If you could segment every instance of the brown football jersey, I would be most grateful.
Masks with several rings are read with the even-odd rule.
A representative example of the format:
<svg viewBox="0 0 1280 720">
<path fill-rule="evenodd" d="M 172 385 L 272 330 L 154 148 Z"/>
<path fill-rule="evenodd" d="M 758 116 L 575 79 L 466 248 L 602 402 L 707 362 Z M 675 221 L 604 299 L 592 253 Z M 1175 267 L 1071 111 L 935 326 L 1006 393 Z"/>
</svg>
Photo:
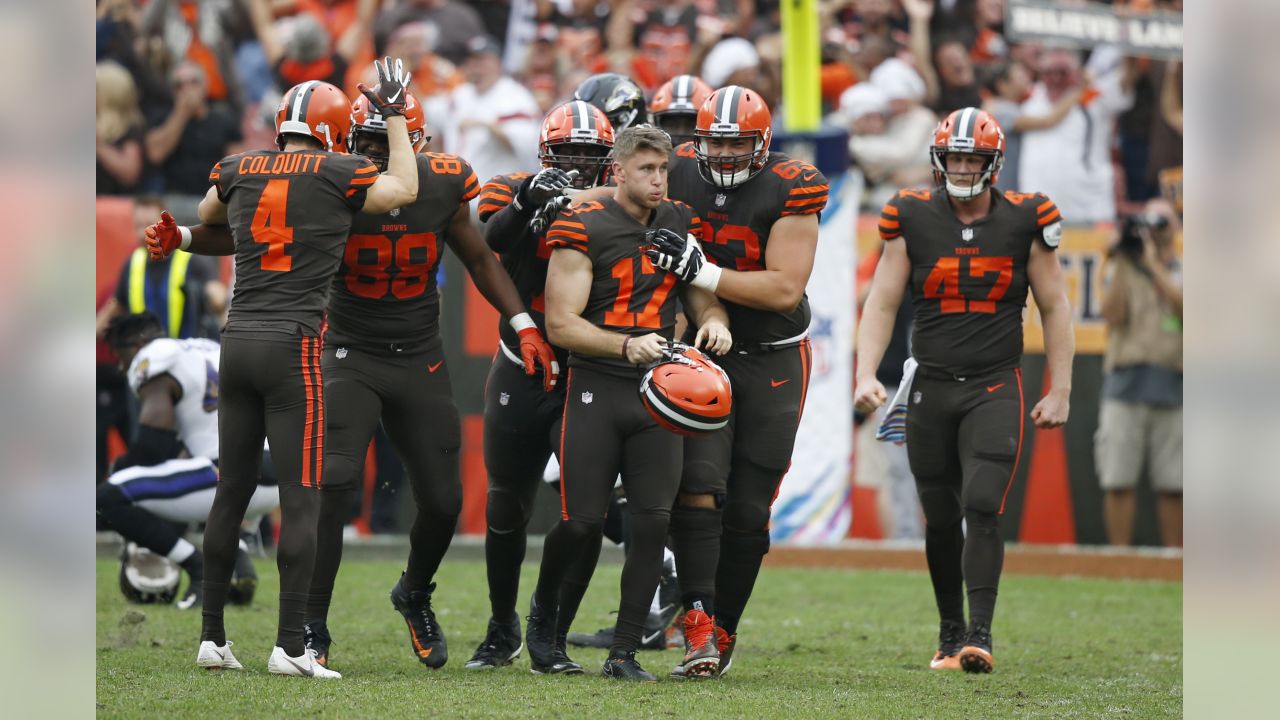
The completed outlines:
<svg viewBox="0 0 1280 720">
<path fill-rule="evenodd" d="M 664 200 L 652 215 L 648 225 L 640 223 L 611 197 L 598 202 L 588 202 L 564 211 L 547 232 L 547 244 L 552 248 L 566 248 L 584 253 L 591 259 L 594 278 L 582 318 L 603 329 L 638 336 L 656 332 L 668 339 L 673 339 L 677 304 L 676 276 L 654 266 L 642 251 L 647 230 L 667 228 L 681 235 L 702 233 L 702 223 L 690 207 L 678 201 Z M 620 358 L 589 357 L 570 353 L 570 366 L 588 364 L 594 367 L 635 373 L 636 366 Z"/>
<path fill-rule="evenodd" d="M 1033 243 L 1039 242 L 1048 249 L 1056 249 L 1061 236 L 1061 216 L 1054 203 L 1041 193 L 993 192 L 990 213 L 968 226 L 956 217 L 944 188 L 931 190 L 902 190 L 884 206 L 878 226 L 884 241 L 904 240 L 911 267 L 911 286 L 914 320 L 911 352 L 921 365 L 960 376 L 1019 367 L 1023 350 L 1023 315 L 1029 287 L 1027 267 Z"/>
<path fill-rule="evenodd" d="M 209 178 L 226 208 L 235 246 L 235 285 L 225 332 L 230 334 L 287 333 L 319 334 L 330 281 L 341 258 L 354 216 L 364 204 L 366 190 L 378 179 L 377 167 L 361 156 L 319 151 L 295 151 L 259 150 L 225 158 L 214 167 Z"/>
<path fill-rule="evenodd" d="M 480 193 L 477 177 L 468 162 L 454 155 L 431 153 L 417 155 L 419 190 L 415 203 L 380 215 L 359 214 L 354 220 L 339 269 L 334 277 L 328 307 L 327 343 L 381 346 L 390 344 L 417 345 L 436 338 L 439 331 L 439 297 L 436 280 L 449 224 L 460 206 Z"/>
<path fill-rule="evenodd" d="M 703 249 L 715 265 L 741 271 L 765 270 L 765 254 L 770 233 L 776 220 L 789 215 L 818 214 L 825 207 L 828 197 L 828 180 L 809 163 L 772 151 L 764 168 L 754 177 L 735 188 L 720 188 L 705 180 L 699 170 L 692 143 L 685 143 L 677 148 L 669 170 L 669 197 L 689 204 L 704 221 Z M 799 337 L 807 331 L 811 318 L 809 302 L 806 294 L 795 309 L 787 313 L 749 308 L 724 299 L 735 341 L 747 343 L 772 343 Z"/>
</svg>

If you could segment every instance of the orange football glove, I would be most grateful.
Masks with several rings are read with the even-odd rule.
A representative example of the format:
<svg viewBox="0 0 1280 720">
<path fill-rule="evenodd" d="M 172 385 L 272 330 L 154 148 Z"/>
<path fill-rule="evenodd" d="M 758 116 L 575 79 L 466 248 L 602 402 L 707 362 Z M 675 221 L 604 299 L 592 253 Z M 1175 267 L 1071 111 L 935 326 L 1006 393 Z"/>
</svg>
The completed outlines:
<svg viewBox="0 0 1280 720">
<path fill-rule="evenodd" d="M 536 374 L 536 364 L 541 364 L 543 371 L 543 380 L 544 390 L 549 392 L 555 387 L 559 373 L 559 366 L 552 348 L 535 326 L 518 331 L 521 352 L 526 374 L 532 376 Z"/>
<path fill-rule="evenodd" d="M 178 225 L 172 215 L 165 210 L 161 215 L 161 220 L 147 227 L 145 231 L 146 243 L 150 258 L 156 260 L 166 258 L 179 248 L 182 238 Z"/>
</svg>

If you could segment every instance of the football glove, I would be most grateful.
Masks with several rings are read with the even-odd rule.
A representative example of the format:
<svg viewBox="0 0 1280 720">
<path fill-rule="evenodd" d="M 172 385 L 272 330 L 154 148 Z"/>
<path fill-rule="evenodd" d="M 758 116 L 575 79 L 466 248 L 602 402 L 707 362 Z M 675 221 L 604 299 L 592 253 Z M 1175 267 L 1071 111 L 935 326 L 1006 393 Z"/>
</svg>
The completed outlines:
<svg viewBox="0 0 1280 720">
<path fill-rule="evenodd" d="M 380 83 L 371 90 L 362 83 L 357 86 L 361 93 L 368 99 L 375 110 L 384 117 L 403 116 L 406 104 L 406 88 L 410 85 L 411 73 L 405 72 L 402 60 L 396 59 L 393 67 L 391 64 L 389 56 L 380 61 L 373 61 Z"/>
<path fill-rule="evenodd" d="M 683 237 L 669 229 L 663 228 L 645 232 L 646 245 L 644 251 L 654 265 L 677 276 L 681 281 L 714 293 L 720 279 L 721 269 L 708 261 L 699 243 L 691 234 Z"/>
<path fill-rule="evenodd" d="M 563 195 L 550 200 L 542 207 L 537 210 L 528 225 L 530 232 L 536 236 L 544 233 L 555 220 L 558 215 L 570 204 L 571 198 Z"/>
<path fill-rule="evenodd" d="M 181 248 L 183 239 L 180 227 L 169 212 L 163 210 L 160 221 L 147 227 L 144 233 L 148 252 L 151 259 L 157 260 L 169 257 L 174 251 Z"/>
<path fill-rule="evenodd" d="M 558 168 L 543 168 L 521 187 L 514 200 L 517 210 L 523 210 L 529 207 L 537 208 L 562 195 L 565 189 L 569 187 L 578 174 L 576 169 L 566 172 Z"/>
<path fill-rule="evenodd" d="M 510 320 L 511 326 L 516 329 L 520 344 L 520 352 L 526 375 L 532 376 L 536 374 L 538 365 L 542 365 L 544 390 L 549 392 L 555 387 L 559 373 L 559 366 L 552 348 L 539 331 L 528 313 L 521 313 Z"/>
</svg>

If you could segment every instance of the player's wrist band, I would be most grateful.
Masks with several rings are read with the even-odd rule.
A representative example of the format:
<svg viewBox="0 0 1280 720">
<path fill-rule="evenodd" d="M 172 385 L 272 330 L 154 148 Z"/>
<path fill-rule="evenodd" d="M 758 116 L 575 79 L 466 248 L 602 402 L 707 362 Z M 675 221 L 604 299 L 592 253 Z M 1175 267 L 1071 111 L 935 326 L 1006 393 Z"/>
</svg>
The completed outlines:
<svg viewBox="0 0 1280 720">
<path fill-rule="evenodd" d="M 709 262 L 704 262 L 703 266 L 692 280 L 690 284 L 696 287 L 715 293 L 722 274 L 721 268 Z"/>
<path fill-rule="evenodd" d="M 623 342 L 621 354 L 623 359 L 627 359 L 628 354 L 627 352 L 629 343 L 631 339 L 631 335 L 626 335 Z"/>
<path fill-rule="evenodd" d="M 178 226 L 178 230 L 181 238 L 179 249 L 186 251 L 188 250 L 192 240 L 192 233 L 189 227 L 185 226 Z"/>
<path fill-rule="evenodd" d="M 512 317 L 509 321 L 509 325 L 519 334 L 528 329 L 536 329 L 536 324 L 531 317 L 528 312 L 524 312 Z"/>
</svg>

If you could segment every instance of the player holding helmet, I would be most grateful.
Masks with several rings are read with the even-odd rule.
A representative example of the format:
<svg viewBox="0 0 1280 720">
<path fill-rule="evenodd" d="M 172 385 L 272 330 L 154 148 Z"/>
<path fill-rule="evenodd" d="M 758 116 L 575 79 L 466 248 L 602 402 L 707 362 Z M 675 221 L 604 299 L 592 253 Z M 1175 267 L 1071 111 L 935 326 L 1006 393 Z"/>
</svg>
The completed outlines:
<svg viewBox="0 0 1280 720">
<path fill-rule="evenodd" d="M 562 578 L 586 547 L 599 542 L 608 499 L 620 470 L 628 501 L 631 534 L 622 575 L 620 607 L 612 645 L 603 673 L 615 679 L 654 680 L 634 659 L 650 602 L 657 586 L 670 511 L 679 480 L 681 437 L 665 430 L 647 411 L 636 390 L 645 365 L 661 359 L 674 330 L 676 309 L 675 276 L 654 267 L 642 250 L 662 230 L 682 237 L 700 231 L 700 221 L 688 206 L 666 199 L 670 140 L 657 128 L 636 127 L 619 134 L 611 168 L 618 184 L 613 197 L 571 208 L 558 217 L 547 235 L 552 251 L 547 279 L 547 324 L 552 339 L 572 352 L 560 441 L 562 519 L 546 539 L 537 587 L 531 601 L 527 639 L 534 668 L 554 663 L 557 635 L 565 629 L 559 614 Z M 683 296 L 686 309 L 700 324 L 696 344 L 723 353 L 731 344 L 724 309 L 708 292 L 686 286 Z"/>
<path fill-rule="evenodd" d="M 1003 162 L 1004 134 L 987 112 L 971 107 L 954 111 L 938 125 L 930 152 L 936 186 L 931 190 L 903 190 L 883 208 L 879 227 L 884 246 L 859 328 L 855 404 L 868 414 L 887 400 L 884 388 L 875 378 L 905 288 L 911 287 L 914 314 L 913 355 L 919 364 L 912 381 L 904 381 L 893 403 L 907 406 L 906 435 L 909 458 L 926 521 L 926 554 L 940 618 L 940 642 L 929 667 L 991 673 L 994 664 L 991 628 L 1003 557 L 999 520 L 1021 453 L 1025 404 L 1021 380 L 1023 314 L 1029 289 L 1034 294 L 1045 332 L 1047 366 L 1054 386 L 1029 414 L 1038 428 L 1058 427 L 1067 422 L 1074 341 L 1069 307 L 1056 250 L 1061 237 L 1061 216 L 1053 202 L 1040 193 L 999 192 L 993 188 Z M 969 604 L 969 623 L 965 623 L 965 585 Z"/>
<path fill-rule="evenodd" d="M 552 351 L 526 310 L 512 281 L 485 244 L 471 220 L 469 201 L 480 194 L 480 187 L 469 163 L 453 154 L 416 154 L 419 194 L 412 204 L 385 214 L 356 217 L 340 265 L 332 282 L 321 366 L 325 379 L 327 436 L 317 556 L 307 611 L 307 645 L 327 667 L 331 638 L 326 620 L 343 548 L 343 528 L 372 434 L 380 421 L 407 470 L 416 506 L 407 567 L 391 592 L 391 602 L 408 624 L 412 650 L 422 664 L 435 670 L 448 660 L 446 639 L 432 608 L 433 578 L 453 536 L 462 500 L 459 456 L 461 429 L 439 331 L 440 303 L 436 280 L 445 242 L 462 261 L 481 293 L 510 321 L 510 339 L 524 377 L 541 371 L 544 387 L 554 387 L 558 371 Z M 352 106 L 351 150 L 385 169 L 388 164 L 387 119 L 362 96 Z M 424 114 L 416 98 L 406 90 L 404 116 L 415 151 L 426 143 Z"/>
<path fill-rule="evenodd" d="M 380 83 L 375 89 L 360 88 L 387 121 L 390 148 L 388 170 L 383 176 L 367 158 L 345 154 L 351 104 L 339 89 L 321 81 L 308 81 L 286 91 L 276 116 L 278 150 L 253 151 L 221 160 L 210 173 L 212 187 L 200 204 L 199 215 L 205 226 L 230 225 L 234 246 L 226 247 L 223 230 L 199 228 L 200 232 L 176 226 L 168 216 L 148 230 L 154 251 L 163 254 L 178 248 L 221 255 L 234 250 L 237 282 L 228 320 L 222 335 L 219 451 L 220 479 L 206 529 L 203 627 L 197 665 L 210 668 L 237 667 L 224 630 L 223 611 L 238 542 L 238 528 L 258 479 L 264 436 L 270 441 L 279 482 L 283 519 L 277 558 L 281 578 L 278 637 L 267 667 L 271 673 L 324 678 L 341 677 L 315 662 L 302 640 L 305 606 L 314 563 L 324 449 L 323 380 L 319 361 L 321 321 L 328 287 L 339 263 L 356 212 L 383 213 L 414 201 L 419 183 L 403 116 L 409 75 L 388 57 L 377 65 Z"/>
<path fill-rule="evenodd" d="M 504 322 L 500 327 L 500 345 L 486 381 L 484 424 L 485 463 L 489 478 L 487 505 L 486 559 L 492 612 L 487 633 L 466 667 L 472 670 L 508 665 L 523 648 L 516 606 L 520 569 L 526 550 L 526 532 L 542 471 L 559 440 L 559 425 L 564 403 L 563 383 L 550 393 L 522 374 L 515 332 Z M 551 109 L 543 123 L 539 152 L 544 169 L 535 175 L 521 173 L 494 177 L 483 188 L 478 209 L 479 217 L 486 222 L 485 238 L 492 250 L 498 252 L 537 328 L 545 332 L 545 286 L 551 249 L 545 233 L 552 219 L 570 202 L 566 192 L 593 188 L 604 182 L 615 134 L 603 112 L 584 101 L 571 101 Z M 567 658 L 564 636 L 560 636 L 555 661 L 534 667 L 542 673 L 581 672 L 581 667 Z M 554 348 L 561 368 L 567 363 L 567 351 Z M 566 613 L 576 612 L 577 602 L 565 601 Z"/>
<path fill-rule="evenodd" d="M 689 284 L 716 293 L 727 310 L 736 340 L 733 350 L 719 360 L 735 390 L 733 414 L 726 429 L 686 441 L 680 491 L 671 515 L 671 533 L 682 590 L 687 655 L 672 675 L 716 676 L 728 670 L 740 619 L 769 546 L 769 509 L 789 465 L 809 378 L 811 354 L 807 333 L 811 315 L 805 291 L 817 245 L 818 215 L 827 202 L 828 180 L 810 164 L 770 151 L 771 113 L 755 90 L 730 85 L 713 93 L 699 108 L 694 141 L 677 148 L 671 171 L 670 197 L 689 203 L 704 221 L 703 243 L 676 235 L 660 235 L 648 253 L 651 260 Z"/>
</svg>

